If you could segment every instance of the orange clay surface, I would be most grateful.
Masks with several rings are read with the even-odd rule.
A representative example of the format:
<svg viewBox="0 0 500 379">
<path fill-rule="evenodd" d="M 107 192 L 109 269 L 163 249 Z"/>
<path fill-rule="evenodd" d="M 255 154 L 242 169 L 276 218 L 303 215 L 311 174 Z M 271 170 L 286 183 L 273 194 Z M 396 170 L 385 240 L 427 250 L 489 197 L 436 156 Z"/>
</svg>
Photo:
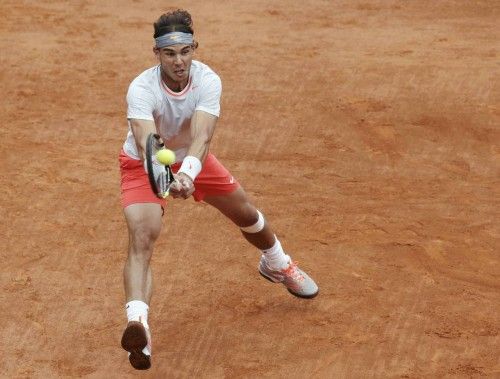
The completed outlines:
<svg viewBox="0 0 500 379">
<path fill-rule="evenodd" d="M 263 1 L 34 1 L 4 0 L 0 3 L 1 175 L 0 377 L 5 378 L 456 378 L 500 377 L 499 126 L 500 121 L 498 23 L 500 8 L 496 1 Z M 155 288 L 150 315 L 153 338 L 153 367 L 147 372 L 134 372 L 119 344 L 125 321 L 122 269 L 127 247 L 127 232 L 119 200 L 118 154 L 126 133 L 126 90 L 133 77 L 156 63 L 152 50 L 152 22 L 171 5 L 191 11 L 200 47 L 195 56 L 218 72 L 223 82 L 222 113 L 211 149 L 239 180 L 273 226 L 285 248 L 320 285 L 320 295 L 314 300 L 295 299 L 280 285 L 273 285 L 257 275 L 259 253 L 242 239 L 237 228 L 211 207 L 188 200 L 171 200 L 164 217 L 164 227 L 153 257 Z"/>
</svg>

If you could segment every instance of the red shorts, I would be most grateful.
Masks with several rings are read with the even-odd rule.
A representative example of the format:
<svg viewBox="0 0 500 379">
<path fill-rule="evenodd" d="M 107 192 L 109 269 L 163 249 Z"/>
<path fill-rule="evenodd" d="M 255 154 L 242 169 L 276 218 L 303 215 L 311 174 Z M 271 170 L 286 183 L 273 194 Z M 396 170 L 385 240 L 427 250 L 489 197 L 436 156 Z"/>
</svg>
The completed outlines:
<svg viewBox="0 0 500 379">
<path fill-rule="evenodd" d="M 151 189 L 149 182 L 148 176 L 145 171 L 142 161 L 131 158 L 122 150 L 119 156 L 121 179 L 121 201 L 123 208 L 136 203 L 159 203 L 163 208 L 166 204 L 166 200 L 158 198 Z M 214 155 L 209 153 L 206 158 L 201 172 L 196 178 L 194 182 L 195 188 L 193 195 L 195 201 L 202 201 L 207 196 L 221 195 L 230 193 L 239 188 L 239 184 L 225 167 L 218 161 Z M 177 163 L 171 166 L 174 173 L 179 170 L 181 163 Z"/>
</svg>

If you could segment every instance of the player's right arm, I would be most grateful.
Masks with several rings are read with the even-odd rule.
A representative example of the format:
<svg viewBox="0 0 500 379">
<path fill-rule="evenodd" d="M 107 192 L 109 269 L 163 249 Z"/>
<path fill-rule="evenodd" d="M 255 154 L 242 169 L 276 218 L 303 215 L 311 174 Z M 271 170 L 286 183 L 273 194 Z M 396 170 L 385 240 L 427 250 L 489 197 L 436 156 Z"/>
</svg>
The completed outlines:
<svg viewBox="0 0 500 379">
<path fill-rule="evenodd" d="M 139 157 L 144 161 L 145 159 L 146 146 L 146 142 L 147 138 L 150 133 L 156 133 L 156 127 L 154 121 L 137 119 L 129 119 L 130 124 L 132 132 L 133 133 L 137 148 Z"/>
<path fill-rule="evenodd" d="M 127 104 L 127 118 L 136 143 L 138 156 L 144 161 L 145 156 L 147 136 L 151 133 L 157 133 L 153 114 L 155 109 L 156 99 L 154 92 L 151 86 L 149 77 L 151 74 L 149 69 L 133 80 L 128 89 L 126 98 Z"/>
</svg>

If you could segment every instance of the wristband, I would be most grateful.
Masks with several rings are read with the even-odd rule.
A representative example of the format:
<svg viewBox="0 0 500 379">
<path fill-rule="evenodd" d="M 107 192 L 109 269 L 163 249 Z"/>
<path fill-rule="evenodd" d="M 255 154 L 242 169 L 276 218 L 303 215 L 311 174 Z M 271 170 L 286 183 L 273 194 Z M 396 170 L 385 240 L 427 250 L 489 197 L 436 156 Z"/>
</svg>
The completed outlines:
<svg viewBox="0 0 500 379">
<path fill-rule="evenodd" d="M 201 171 L 202 169 L 202 165 L 201 161 L 197 158 L 193 156 L 186 156 L 183 160 L 183 161 L 179 170 L 178 169 L 178 173 L 183 173 L 189 176 L 193 181 L 193 183 L 195 179 Z"/>
</svg>

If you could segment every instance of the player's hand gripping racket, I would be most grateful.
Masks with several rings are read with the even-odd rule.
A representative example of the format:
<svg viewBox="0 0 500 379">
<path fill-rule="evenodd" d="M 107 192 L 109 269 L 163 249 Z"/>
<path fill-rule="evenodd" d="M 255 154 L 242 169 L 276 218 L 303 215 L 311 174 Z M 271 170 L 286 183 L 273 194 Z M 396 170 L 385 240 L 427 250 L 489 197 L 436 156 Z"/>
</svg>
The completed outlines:
<svg viewBox="0 0 500 379">
<path fill-rule="evenodd" d="M 146 143 L 146 167 L 149 179 L 150 185 L 154 193 L 160 198 L 166 198 L 169 194 L 169 190 L 174 178 L 170 165 L 165 165 L 159 162 L 156 155 L 158 151 L 163 149 L 164 145 L 159 135 L 154 133 L 150 133 L 147 138 Z"/>
</svg>

